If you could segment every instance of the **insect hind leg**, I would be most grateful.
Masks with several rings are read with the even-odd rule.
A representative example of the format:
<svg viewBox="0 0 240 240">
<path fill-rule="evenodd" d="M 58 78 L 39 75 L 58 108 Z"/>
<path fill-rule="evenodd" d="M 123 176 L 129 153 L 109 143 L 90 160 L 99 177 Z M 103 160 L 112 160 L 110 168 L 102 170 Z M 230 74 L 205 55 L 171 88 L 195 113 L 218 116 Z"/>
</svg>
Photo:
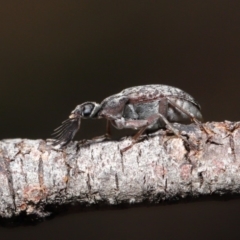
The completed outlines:
<svg viewBox="0 0 240 240">
<path fill-rule="evenodd" d="M 181 136 L 178 130 L 174 128 L 172 124 L 169 122 L 165 116 L 167 116 L 167 112 L 169 107 L 169 99 L 167 97 L 163 97 L 159 102 L 159 109 L 158 107 L 159 114 L 158 112 L 159 120 L 160 120 L 164 123 L 167 128 L 174 133 L 174 135 L 180 138 L 184 141 L 188 143 L 189 145 L 189 143 L 186 139 Z"/>
<path fill-rule="evenodd" d="M 160 119 L 165 123 L 167 128 L 171 130 L 174 134 L 176 136 L 181 139 L 190 146 L 192 146 L 195 147 L 195 145 L 193 146 L 193 144 L 191 143 L 180 134 L 178 130 L 174 128 L 172 124 L 166 119 L 166 117 L 160 113 L 157 115 L 159 115 L 159 119 Z"/>
<path fill-rule="evenodd" d="M 207 135 L 211 135 L 212 134 L 208 132 L 210 131 L 205 127 L 203 125 L 193 114 L 188 111 L 187 111 L 177 104 L 169 99 L 168 97 L 167 99 L 168 103 L 177 109 L 181 112 L 185 114 L 196 124 L 201 128 L 199 129 L 202 129 Z"/>
</svg>

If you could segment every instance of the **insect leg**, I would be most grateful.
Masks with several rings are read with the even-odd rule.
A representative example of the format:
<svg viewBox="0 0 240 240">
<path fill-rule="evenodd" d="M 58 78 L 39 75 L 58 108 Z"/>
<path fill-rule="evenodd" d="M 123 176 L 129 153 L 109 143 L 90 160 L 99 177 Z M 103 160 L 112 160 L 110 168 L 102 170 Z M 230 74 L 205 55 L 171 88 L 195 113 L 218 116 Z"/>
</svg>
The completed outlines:
<svg viewBox="0 0 240 240">
<path fill-rule="evenodd" d="M 158 115 L 160 114 L 155 114 L 145 119 L 147 120 L 119 120 L 121 121 L 116 120 L 113 122 L 115 127 L 120 128 L 121 128 L 123 124 L 125 128 L 129 128 L 138 129 L 140 130 L 132 137 L 132 143 L 128 146 L 122 149 L 121 148 L 121 153 L 122 153 L 130 149 L 139 139 L 142 134 L 147 128 L 148 126 L 157 122 L 160 116 Z"/>
<path fill-rule="evenodd" d="M 122 149 L 121 152 L 122 153 L 130 149 L 139 139 L 139 138 L 142 134 L 147 128 L 150 125 L 155 124 L 160 118 L 168 127 L 176 136 L 180 138 L 188 144 L 189 144 L 189 142 L 179 134 L 179 133 L 165 117 L 160 113 L 156 114 L 155 114 L 149 117 L 145 120 L 131 120 L 125 121 L 125 127 L 131 128 L 135 128 L 137 127 L 141 129 L 132 137 L 132 143 L 128 146 Z M 117 125 L 116 122 L 115 120 L 115 125 Z"/>
<path fill-rule="evenodd" d="M 95 138 L 91 138 L 93 139 L 89 141 L 91 142 L 92 141 L 102 141 L 106 140 L 111 139 L 111 129 L 110 120 L 107 119 L 106 128 L 106 132 L 104 135 L 93 137 Z"/>
<path fill-rule="evenodd" d="M 195 145 L 190 142 L 182 136 L 180 135 L 178 130 L 176 130 L 173 126 L 164 116 L 165 115 L 163 115 L 159 113 L 159 118 L 164 121 L 164 122 L 169 129 L 178 137 L 188 144 L 188 145 L 194 147 L 195 149 Z"/>
<path fill-rule="evenodd" d="M 169 99 L 167 99 L 168 103 L 172 105 L 174 107 L 188 116 L 189 116 L 190 119 L 194 122 L 208 135 L 210 135 L 210 133 L 208 131 L 199 120 L 196 119 L 193 114 L 187 111 L 177 104 Z"/>
<path fill-rule="evenodd" d="M 108 137 L 106 138 L 111 138 L 111 127 L 110 120 L 107 119 L 106 128 L 106 134 L 104 134 Z"/>
</svg>

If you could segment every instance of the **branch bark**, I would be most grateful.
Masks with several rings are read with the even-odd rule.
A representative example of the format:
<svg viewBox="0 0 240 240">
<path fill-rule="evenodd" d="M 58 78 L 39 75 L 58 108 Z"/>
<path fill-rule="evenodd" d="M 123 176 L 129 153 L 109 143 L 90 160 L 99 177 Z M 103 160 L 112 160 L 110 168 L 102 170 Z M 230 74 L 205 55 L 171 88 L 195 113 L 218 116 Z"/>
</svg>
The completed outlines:
<svg viewBox="0 0 240 240">
<path fill-rule="evenodd" d="M 34 216 L 39 219 L 49 216 L 57 206 L 66 206 L 79 205 L 84 206 L 130 204 L 146 202 L 155 203 L 168 200 L 216 194 L 221 195 L 228 193 L 235 194 L 240 194 L 240 122 L 235 123 L 226 121 L 207 123 L 203 126 L 213 134 L 208 135 L 194 124 L 188 125 L 175 124 L 176 128 L 180 129 L 182 133 L 195 147 L 189 147 L 182 139 L 167 135 L 166 131 L 161 130 L 151 135 L 146 139 L 136 144 L 130 149 L 122 154 L 119 150 L 131 144 L 131 138 L 126 138 L 120 141 L 112 141 L 80 145 L 76 142 L 72 143 L 66 148 L 62 150 L 52 147 L 48 141 L 40 140 L 12 139 L 0 141 L 0 216 L 4 219 L 10 218 L 14 220 L 18 216 Z M 50 212 L 50 206 L 54 206 Z"/>
</svg>

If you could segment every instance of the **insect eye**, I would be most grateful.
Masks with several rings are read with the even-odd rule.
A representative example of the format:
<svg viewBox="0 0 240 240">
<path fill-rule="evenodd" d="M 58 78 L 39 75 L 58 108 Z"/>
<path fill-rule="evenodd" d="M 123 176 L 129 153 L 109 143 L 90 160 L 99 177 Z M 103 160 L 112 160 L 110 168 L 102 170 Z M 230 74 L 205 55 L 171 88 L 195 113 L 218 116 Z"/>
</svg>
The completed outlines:
<svg viewBox="0 0 240 240">
<path fill-rule="evenodd" d="M 91 105 L 85 105 L 83 108 L 82 112 L 82 116 L 85 117 L 91 116 L 90 115 L 92 111 L 93 107 L 92 105 Z"/>
</svg>

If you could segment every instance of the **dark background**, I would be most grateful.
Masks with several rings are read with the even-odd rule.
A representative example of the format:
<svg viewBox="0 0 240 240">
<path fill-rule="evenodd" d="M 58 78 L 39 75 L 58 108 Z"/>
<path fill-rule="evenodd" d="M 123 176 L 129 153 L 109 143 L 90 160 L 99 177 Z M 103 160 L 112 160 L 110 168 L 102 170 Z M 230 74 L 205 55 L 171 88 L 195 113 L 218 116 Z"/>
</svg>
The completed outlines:
<svg viewBox="0 0 240 240">
<path fill-rule="evenodd" d="M 194 96 L 202 106 L 205 121 L 239 120 L 240 56 L 240 4 L 239 0 L 223 1 L 202 0 L 188 1 L 149 1 L 140 0 L 118 1 L 65 1 L 61 0 L 21 1 L 13 1 L 0 2 L 0 97 L 1 125 L 0 138 L 19 138 L 44 139 L 49 138 L 53 129 L 59 125 L 76 105 L 88 100 L 99 102 L 108 96 L 130 86 L 156 83 L 177 86 Z M 176 204 L 118 210 L 96 211 L 73 214 L 56 218 L 34 226 L 20 227 L 12 229 L 0 228 L 0 234 L 2 239 L 98 239 L 240 239 L 240 200 L 225 201 L 210 199 L 191 203 L 181 202 Z M 77 139 L 93 137 L 104 133 L 104 121 L 90 121 L 84 121 Z M 114 131 L 118 135 L 120 131 Z"/>
</svg>

